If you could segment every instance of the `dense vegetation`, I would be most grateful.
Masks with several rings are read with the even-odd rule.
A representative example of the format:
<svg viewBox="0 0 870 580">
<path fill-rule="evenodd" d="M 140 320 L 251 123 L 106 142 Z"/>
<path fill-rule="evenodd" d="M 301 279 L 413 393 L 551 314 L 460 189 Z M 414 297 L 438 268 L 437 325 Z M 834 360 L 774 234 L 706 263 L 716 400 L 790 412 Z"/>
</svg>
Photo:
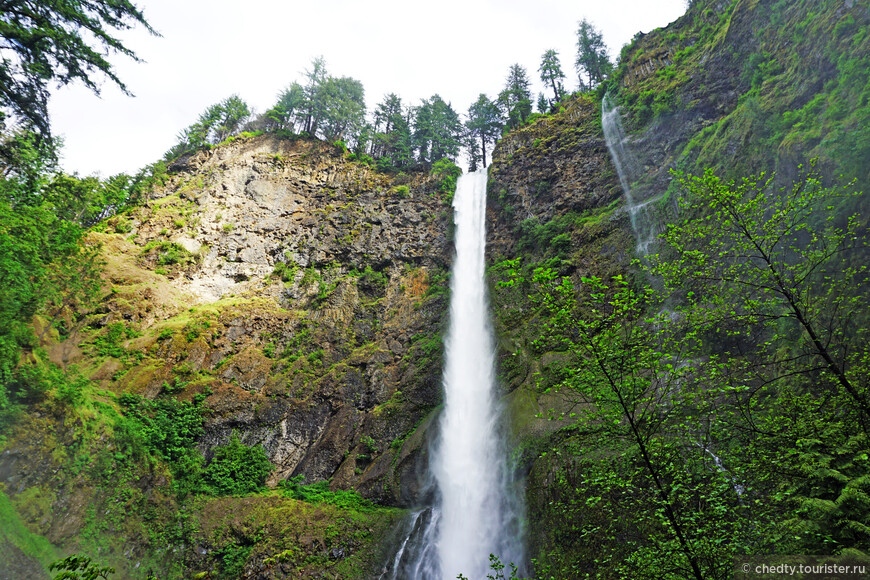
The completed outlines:
<svg viewBox="0 0 870 580">
<path fill-rule="evenodd" d="M 638 219 L 656 218 L 660 235 L 648 254 L 631 264 L 607 257 L 623 244 L 607 225 L 620 217 L 608 207 L 555 213 L 549 221 L 516 218 L 509 190 L 490 195 L 518 236 L 517 255 L 499 256 L 490 270 L 496 326 L 503 335 L 502 378 L 512 386 L 536 383 L 536 399 L 562 427 L 546 437 L 532 431 L 523 450 L 530 472 L 527 494 L 536 574 L 541 577 L 724 578 L 734 575 L 734 557 L 745 554 L 826 554 L 866 561 L 868 545 L 867 347 L 867 165 L 852 165 L 863 154 L 867 127 L 853 121 L 866 107 L 866 76 L 855 78 L 853 66 L 868 69 L 866 6 L 805 2 L 695 2 L 680 20 L 625 47 L 615 74 L 604 86 L 620 103 L 630 134 L 625 144 L 637 158 L 632 192 L 661 211 L 642 213 Z M 537 155 L 550 141 L 545 128 L 510 141 L 512 157 Z M 837 152 L 833 144 L 848 137 L 850 150 Z M 530 405 L 521 394 L 513 403 L 524 412 Z M 542 197 L 555 184 L 532 185 Z M 813 102 L 814 115 L 802 113 Z"/>
<path fill-rule="evenodd" d="M 289 477 L 270 490 L 265 484 L 274 467 L 257 438 L 229 428 L 223 440 L 204 442 L 210 390 L 230 354 L 205 371 L 181 362 L 150 396 L 104 390 L 91 369 L 56 365 L 44 345 L 61 342 L 74 326 L 89 338 L 76 346 L 113 371 L 111 382 L 150 363 L 153 352 L 217 341 L 210 312 L 192 309 L 156 331 L 150 354 L 130 345 L 142 333 L 133 322 L 103 322 L 93 306 L 106 294 L 99 232 L 125 235 L 146 194 L 170 180 L 167 167 L 191 154 L 263 132 L 289 140 L 328 141 L 339 158 L 394 177 L 422 169 L 430 194 L 448 204 L 461 171 L 455 162 L 464 150 L 472 168 L 486 167 L 500 138 L 512 146 L 499 160 L 500 169 L 528 157 L 556 159 L 599 128 L 596 115 L 569 117 L 566 107 L 599 102 L 608 89 L 620 104 L 646 171 L 633 186 L 656 188 L 660 236 L 652 254 L 628 260 L 635 250 L 613 231 L 629 227 L 619 203 L 605 196 L 583 208 L 548 208 L 549 221 L 522 215 L 505 190 L 489 192 L 500 220 L 513 224 L 514 256 L 495 256 L 489 270 L 504 383 L 525 389 L 559 427 L 519 433 L 518 462 L 528 473 L 530 572 L 537 578 L 731 578 L 734 557 L 750 554 L 817 554 L 866 558 L 870 549 L 870 341 L 867 195 L 870 160 L 870 23 L 865 3 L 770 0 L 693 1 L 682 18 L 664 30 L 636 37 L 613 67 L 600 34 L 586 19 L 578 24 L 574 65 L 583 95 L 569 94 L 557 52 L 546 50 L 538 72 L 546 91 L 533 98 L 528 71 L 512 64 L 495 99 L 482 93 L 463 116 L 438 93 L 411 106 L 391 92 L 369 112 L 360 80 L 330 75 L 320 57 L 258 117 L 238 94 L 212 105 L 184 130 L 165 158 L 133 176 L 83 177 L 61 173 L 46 111 L 46 83 L 81 81 L 94 90 L 97 71 L 124 88 L 101 51 L 133 55 L 107 32 L 136 23 L 150 30 L 141 13 L 128 2 L 50 3 L 5 2 L 0 33 L 16 50 L 0 71 L 0 446 L 11 436 L 28 443 L 27 452 L 61 466 L 49 485 L 4 484 L 0 498 L 0 557 L 23 557 L 65 577 L 112 577 L 97 554 L 125 554 L 133 537 L 140 577 L 177 577 L 203 570 L 212 577 L 235 578 L 249 572 L 253 556 L 262 574 L 364 576 L 372 567 L 376 544 L 401 514 L 325 482 Z M 318 332 L 303 318 L 284 342 L 264 331 L 259 338 L 266 372 L 287 375 L 287 391 L 302 401 L 321 375 L 352 376 L 343 361 L 326 366 L 323 342 L 332 338 L 361 359 L 377 349 L 352 337 L 379 321 L 361 320 L 347 334 Z M 325 306 L 347 280 L 373 310 L 383 300 L 391 279 L 371 263 L 335 277 L 311 266 L 301 270 L 289 260 L 276 262 L 272 279 L 311 290 L 312 305 Z M 59 550 L 45 539 L 59 497 L 73 497 L 78 487 L 94 496 L 69 545 L 91 557 Z M 195 266 L 202 257 L 162 234 L 142 245 L 139 258 L 160 274 Z M 442 349 L 438 334 L 420 333 L 400 360 L 410 375 L 437 363 Z M 396 462 L 422 421 L 392 442 L 359 436 L 353 455 L 362 467 L 388 448 Z M 445 294 L 444 273 L 405 272 L 416 310 Z M 166 208 L 184 207 L 196 184 L 181 183 Z M 404 402 L 399 390 L 371 412 L 388 417 Z M 531 199 L 546 197 L 557 176 L 527 184 Z M 388 190 L 402 200 L 413 196 L 409 178 Z M 546 124 L 556 134 L 524 138 Z M 211 546 L 209 555 L 191 556 L 199 544 Z M 503 564 L 493 561 L 494 577 L 505 577 Z M 185 559 L 165 548 L 185 546 Z"/>
<path fill-rule="evenodd" d="M 567 421 L 552 459 L 539 460 L 536 469 L 554 469 L 557 479 L 550 489 L 532 492 L 551 498 L 544 512 L 551 527 L 537 572 L 563 578 L 566 573 L 600 575 L 594 569 L 606 562 L 610 574 L 627 577 L 730 578 L 735 554 L 866 554 L 870 539 L 866 532 L 868 507 L 866 425 L 870 418 L 866 311 L 867 269 L 859 259 L 867 245 L 854 216 L 840 224 L 830 205 L 855 192 L 825 189 L 811 173 L 787 190 L 771 193 L 769 180 L 722 181 L 711 173 L 701 177 L 680 177 L 686 218 L 670 226 L 662 238 L 667 248 L 636 268 L 630 280 L 620 275 L 610 280 L 569 275 L 564 268 L 509 261 L 499 266 L 500 283 L 513 294 L 517 285 L 532 297 L 529 306 L 540 328 L 527 348 L 553 361 L 539 379 L 542 392 L 558 391 L 570 404 L 570 411 L 557 409 L 554 418 Z"/>
</svg>

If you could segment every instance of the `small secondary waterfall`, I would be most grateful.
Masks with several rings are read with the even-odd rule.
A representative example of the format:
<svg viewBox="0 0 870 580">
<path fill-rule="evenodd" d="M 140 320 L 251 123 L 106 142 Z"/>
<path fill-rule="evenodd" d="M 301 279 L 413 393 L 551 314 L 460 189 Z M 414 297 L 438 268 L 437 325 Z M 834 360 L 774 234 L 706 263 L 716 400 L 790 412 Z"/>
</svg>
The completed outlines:
<svg viewBox="0 0 870 580">
<path fill-rule="evenodd" d="M 519 503 L 510 492 L 510 477 L 501 429 L 501 413 L 495 394 L 494 344 L 490 325 L 485 278 L 485 233 L 486 169 L 460 177 L 453 203 L 456 227 L 455 239 L 456 255 L 451 278 L 450 322 L 445 347 L 445 366 L 443 378 L 445 401 L 439 427 L 440 431 L 432 453 L 430 468 L 436 492 L 436 505 L 413 514 L 404 542 L 399 546 L 388 577 L 398 579 L 454 580 L 460 573 L 473 580 L 484 579 L 489 568 L 489 555 L 496 554 L 506 566 L 510 561 L 522 566 L 523 558 Z"/>
<path fill-rule="evenodd" d="M 632 227 L 637 241 L 637 252 L 642 255 L 646 254 L 650 243 L 654 240 L 656 233 L 656 220 L 649 206 L 661 197 L 655 196 L 648 199 L 638 199 L 631 185 L 641 176 L 637 161 L 626 146 L 626 138 L 618 109 L 608 93 L 602 101 L 601 120 L 606 143 L 619 178 L 624 193 Z"/>
</svg>

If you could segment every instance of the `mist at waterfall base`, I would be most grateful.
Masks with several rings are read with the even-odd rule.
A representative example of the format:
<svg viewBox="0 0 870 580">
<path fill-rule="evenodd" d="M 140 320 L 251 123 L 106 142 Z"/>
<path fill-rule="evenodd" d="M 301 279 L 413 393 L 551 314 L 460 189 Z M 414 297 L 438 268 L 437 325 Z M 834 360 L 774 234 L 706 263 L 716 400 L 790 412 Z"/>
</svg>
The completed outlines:
<svg viewBox="0 0 870 580">
<path fill-rule="evenodd" d="M 651 245 L 660 231 L 661 220 L 656 216 L 655 202 L 661 199 L 661 194 L 651 193 L 643 194 L 633 189 L 632 185 L 642 177 L 638 162 L 630 150 L 620 117 L 619 110 L 608 93 L 602 100 L 601 111 L 601 122 L 606 144 L 615 168 L 626 199 L 626 206 L 636 239 L 636 252 L 642 256 L 647 254 Z"/>
<path fill-rule="evenodd" d="M 459 573 L 472 580 L 486 578 L 490 554 L 496 555 L 505 565 L 512 563 L 522 566 L 524 559 L 521 525 L 521 502 L 511 491 L 511 477 L 502 429 L 501 410 L 495 391 L 496 385 L 493 336 L 490 324 L 485 278 L 485 237 L 486 169 L 460 177 L 454 199 L 455 241 L 456 253 L 451 280 L 450 321 L 445 346 L 445 367 L 443 377 L 445 401 L 439 424 L 439 433 L 431 452 L 429 485 L 434 487 L 434 505 L 413 512 L 406 522 L 406 529 L 388 572 L 381 578 L 439 580 L 456 578 Z"/>
</svg>

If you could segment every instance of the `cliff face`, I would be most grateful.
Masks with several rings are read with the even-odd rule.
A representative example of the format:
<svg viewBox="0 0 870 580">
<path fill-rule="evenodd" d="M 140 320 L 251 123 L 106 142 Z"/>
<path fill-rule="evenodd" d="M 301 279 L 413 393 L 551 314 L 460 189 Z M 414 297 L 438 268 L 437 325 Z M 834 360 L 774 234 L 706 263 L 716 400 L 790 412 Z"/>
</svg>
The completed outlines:
<svg viewBox="0 0 870 580">
<path fill-rule="evenodd" d="M 488 258 L 495 325 L 501 348 L 499 355 L 503 379 L 508 390 L 520 387 L 535 390 L 535 375 L 547 360 L 530 346 L 536 335 L 538 323 L 523 291 L 496 283 L 505 280 L 505 261 L 520 258 L 525 279 L 534 267 L 547 266 L 579 280 L 583 276 L 608 277 L 624 271 L 633 255 L 633 236 L 621 189 L 601 131 L 599 103 L 589 95 L 569 99 L 558 114 L 540 119 L 504 137 L 494 151 L 488 190 Z"/>
<path fill-rule="evenodd" d="M 494 326 L 498 342 L 498 370 L 514 430 L 518 473 L 524 480 L 528 525 L 528 555 L 556 577 L 570 577 L 578 573 L 569 566 L 561 567 L 564 553 L 575 553 L 573 523 L 557 510 L 563 498 L 562 482 L 576 473 L 577 456 L 559 451 L 571 442 L 570 421 L 549 420 L 553 416 L 576 409 L 577 397 L 549 390 L 563 376 L 565 356 L 556 345 L 540 344 L 541 329 L 550 321 L 532 297 L 534 288 L 530 281 L 535 268 L 550 268 L 571 279 L 582 289 L 581 277 L 596 276 L 608 281 L 613 275 L 629 273 L 629 265 L 634 256 L 635 240 L 619 183 L 605 143 L 600 123 L 600 103 L 590 95 L 569 99 L 558 113 L 538 120 L 504 137 L 494 151 L 488 191 L 488 274 Z"/>
<path fill-rule="evenodd" d="M 867 170 L 870 148 L 865 129 L 870 119 L 870 104 L 866 72 L 870 66 L 870 40 L 866 32 L 870 23 L 870 3 L 860 0 L 695 0 L 683 17 L 666 27 L 638 37 L 624 49 L 611 88 L 629 133 L 628 145 L 639 161 L 632 178 L 636 199 L 646 200 L 661 196 L 652 209 L 661 223 L 674 213 L 675 190 L 670 187 L 670 169 L 702 174 L 707 167 L 728 178 L 774 171 L 780 184 L 790 183 L 809 160 L 818 157 L 820 170 L 829 178 L 858 179 L 858 188 L 866 190 L 870 182 Z"/>
<path fill-rule="evenodd" d="M 236 432 L 244 444 L 263 447 L 273 466 L 267 485 L 301 475 L 307 483 L 330 480 L 334 490 L 352 488 L 383 505 L 404 506 L 416 501 L 420 471 L 425 469 L 426 429 L 440 400 L 441 333 L 447 301 L 447 271 L 452 249 L 447 233 L 451 212 L 426 174 L 386 175 L 346 159 L 342 150 L 320 142 L 264 136 L 238 140 L 176 161 L 165 181 L 142 206 L 109 221 L 89 241 L 102 244 L 106 284 L 100 304 L 88 311 L 67 313 L 62 336 L 50 329 L 43 340 L 50 359 L 95 381 L 98 406 L 84 415 L 48 400 L 10 433 L 0 463 L 0 481 L 27 524 L 67 552 L 86 547 L 92 509 L 117 510 L 115 494 L 124 488 L 137 499 L 122 501 L 124 517 L 150 529 L 141 519 L 144 504 L 151 507 L 154 530 L 170 524 L 159 520 L 176 509 L 165 468 L 130 467 L 136 477 L 119 482 L 83 465 L 71 470 L 72 456 L 52 452 L 51 448 L 87 449 L 117 466 L 122 464 L 115 397 L 138 395 L 155 402 L 195 402 L 204 417 L 204 431 L 196 441 L 206 460 Z M 182 555 L 193 569 L 221 568 L 220 554 L 232 543 L 258 546 L 251 561 L 258 562 L 279 548 L 261 553 L 264 531 L 227 534 L 235 525 L 226 501 L 217 499 L 193 516 L 202 532 L 181 542 L 199 542 L 201 547 Z M 171 570 L 178 556 L 154 560 L 159 541 L 108 520 L 101 529 L 119 545 L 105 549 L 103 558 L 134 576 L 132 558 L 146 558 L 156 569 Z M 341 544 L 325 561 L 343 561 L 362 550 L 370 559 L 392 511 L 366 523 L 368 532 L 347 528 L 357 543 Z M 236 516 L 259 513 L 277 526 L 289 500 L 252 498 Z M 341 513 L 296 514 L 297 525 L 319 529 L 311 518 L 341 520 Z M 328 547 L 308 538 L 299 557 L 319 557 Z M 40 510 L 24 509 L 33 490 L 43 490 Z"/>
</svg>

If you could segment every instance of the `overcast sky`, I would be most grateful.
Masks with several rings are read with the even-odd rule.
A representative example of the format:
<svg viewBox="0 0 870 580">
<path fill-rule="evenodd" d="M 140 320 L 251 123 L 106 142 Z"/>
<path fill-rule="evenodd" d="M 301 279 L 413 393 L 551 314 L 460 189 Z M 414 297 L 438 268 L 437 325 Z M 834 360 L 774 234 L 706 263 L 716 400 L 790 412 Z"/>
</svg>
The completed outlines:
<svg viewBox="0 0 870 580">
<path fill-rule="evenodd" d="M 393 91 L 408 105 L 437 93 L 462 115 L 481 92 L 492 98 L 501 90 L 510 64 L 523 64 L 534 83 L 534 92 L 542 91 L 538 70 L 542 53 L 553 47 L 558 51 L 571 91 L 579 86 L 574 67 L 577 22 L 585 18 L 601 30 L 614 58 L 635 34 L 667 25 L 685 12 L 685 0 L 446 0 L 424 3 L 401 0 L 284 0 L 141 0 L 136 3 L 162 37 L 154 37 L 139 29 L 122 34 L 125 44 L 146 62 L 136 63 L 118 54 L 111 58 L 117 73 L 136 97 L 127 97 L 107 83 L 100 98 L 78 85 L 57 90 L 50 103 L 53 131 L 64 138 L 62 166 L 66 171 L 107 176 L 120 172 L 133 172 L 158 159 L 175 143 L 178 131 L 191 124 L 206 107 L 236 93 L 260 113 L 272 106 L 283 88 L 301 77 L 313 57 L 323 55 L 330 75 L 355 77 L 364 84 L 369 110 Z"/>
</svg>

